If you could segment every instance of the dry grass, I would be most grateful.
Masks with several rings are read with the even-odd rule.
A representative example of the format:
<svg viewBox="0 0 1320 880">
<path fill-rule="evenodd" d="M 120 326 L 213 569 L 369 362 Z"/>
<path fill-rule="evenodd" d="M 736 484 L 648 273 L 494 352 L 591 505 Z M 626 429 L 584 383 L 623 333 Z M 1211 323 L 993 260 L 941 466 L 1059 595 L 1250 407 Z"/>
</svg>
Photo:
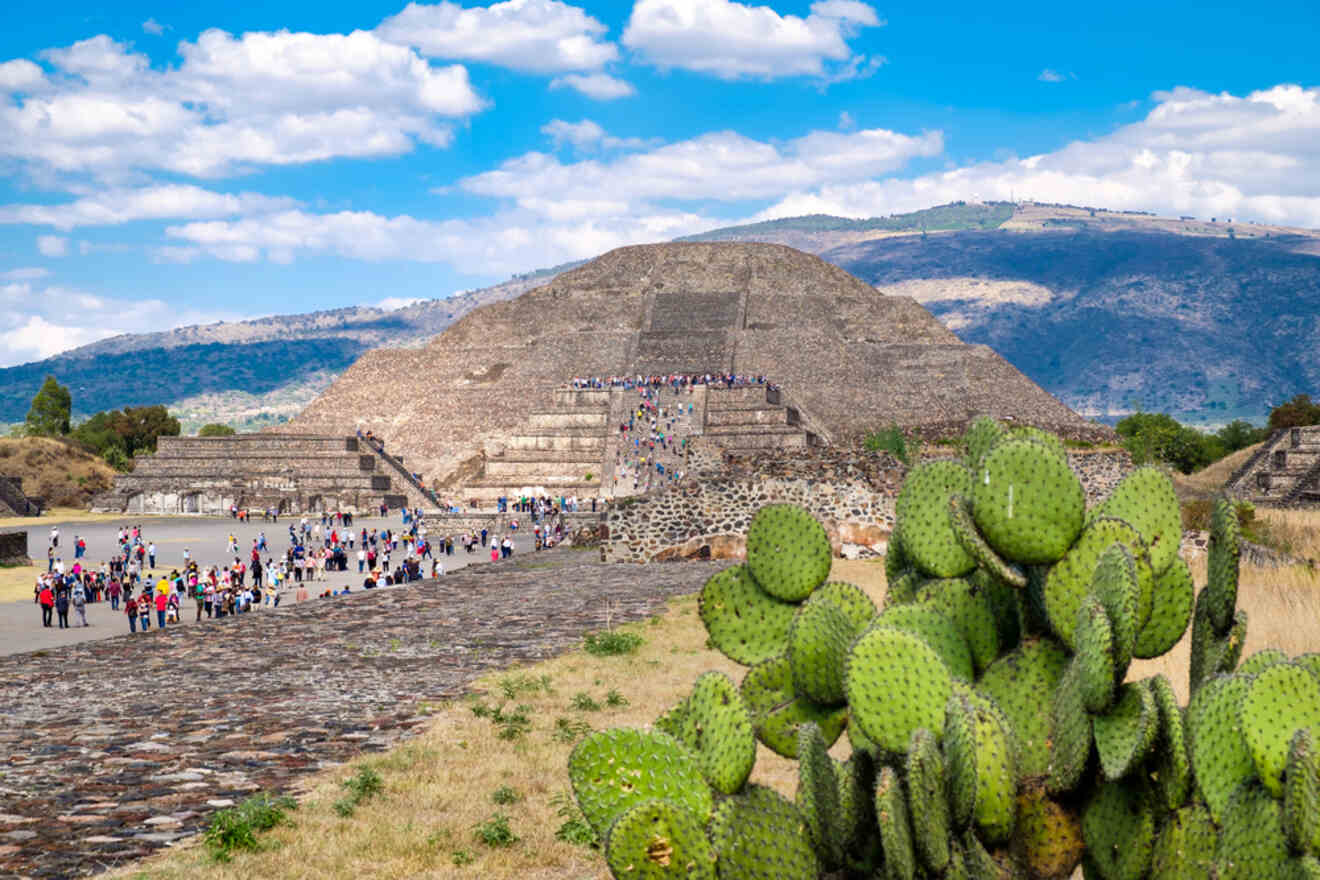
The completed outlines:
<svg viewBox="0 0 1320 880">
<path fill-rule="evenodd" d="M 46 508 L 39 517 L 0 517 L 0 528 L 28 528 L 49 523 L 58 523 L 102 522 L 122 520 L 126 517 L 123 513 L 93 513 L 83 508 L 62 506 Z M 152 516 L 152 514 L 134 513 L 133 518 L 144 518 Z"/>
<path fill-rule="evenodd" d="M 103 460 L 66 442 L 44 437 L 0 438 L 0 475 L 23 478 L 23 491 L 30 497 L 42 498 L 49 506 L 85 507 L 93 495 L 110 487 L 115 473 Z"/>
<path fill-rule="evenodd" d="M 0 567 L 0 603 L 24 600 L 31 601 L 33 596 L 33 587 L 39 574 L 46 570 L 46 564 L 44 560 L 40 565 L 7 567 Z"/>
<path fill-rule="evenodd" d="M 1234 452 L 1196 473 L 1184 475 L 1172 470 L 1169 475 L 1173 481 L 1179 497 L 1184 500 L 1191 498 L 1208 497 L 1221 490 L 1233 472 L 1257 451 L 1262 444 L 1255 444 Z"/>
<path fill-rule="evenodd" d="M 532 706 L 530 731 L 514 742 L 499 739 L 492 721 L 474 716 L 471 699 L 434 707 L 434 722 L 424 734 L 382 755 L 364 757 L 310 779 L 291 825 L 270 832 L 266 851 L 238 855 L 228 864 L 211 863 L 202 847 L 188 844 L 107 876 L 151 880 L 266 878 L 463 877 L 491 880 L 609 877 L 597 852 L 557 840 L 554 834 L 563 821 L 551 799 L 568 791 L 565 767 L 572 744 L 555 741 L 556 720 L 584 721 L 594 728 L 646 725 L 685 694 L 699 673 L 718 668 L 739 679 L 742 669 L 708 648 L 693 596 L 673 601 L 663 616 L 624 628 L 647 639 L 637 654 L 625 657 L 593 657 L 580 650 L 528 668 L 488 676 L 479 682 L 486 704 L 504 703 L 500 682 L 521 676 L 533 681 L 547 676 L 553 691 L 524 694 L 507 702 L 506 710 L 519 702 Z M 1239 603 L 1251 616 L 1247 653 L 1274 644 L 1294 655 L 1320 647 L 1314 623 L 1320 616 L 1320 585 L 1309 570 L 1243 568 Z M 344 793 L 340 784 L 365 765 L 384 777 L 384 794 L 361 805 L 350 819 L 338 816 L 331 805 Z M 860 585 L 879 602 L 886 582 L 880 562 L 836 560 L 831 577 Z M 753 779 L 793 796 L 796 766 L 761 747 Z M 1164 672 L 1186 701 L 1187 639 L 1167 657 L 1134 665 L 1134 678 Z M 520 840 L 507 848 L 492 848 L 474 838 L 474 828 L 500 810 Z M 601 704 L 609 690 L 618 690 L 630 703 L 624 708 L 578 711 L 570 708 L 574 695 L 585 692 Z M 1276 515 L 1307 531 L 1312 548 L 1320 544 L 1320 513 L 1289 513 Z M 499 786 L 511 786 L 523 797 L 515 804 L 497 807 L 490 797 Z M 1204 558 L 1192 565 L 1198 584 L 1205 581 Z M 455 865 L 455 853 L 473 856 L 471 864 Z M 846 738 L 835 750 L 847 752 Z"/>
</svg>

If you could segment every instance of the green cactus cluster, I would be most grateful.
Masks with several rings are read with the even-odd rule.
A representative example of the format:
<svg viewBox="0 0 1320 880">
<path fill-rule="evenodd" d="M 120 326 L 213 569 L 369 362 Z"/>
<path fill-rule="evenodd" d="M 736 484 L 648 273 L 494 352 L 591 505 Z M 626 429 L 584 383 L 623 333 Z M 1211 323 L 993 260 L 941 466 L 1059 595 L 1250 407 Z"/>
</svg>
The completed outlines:
<svg viewBox="0 0 1320 880">
<path fill-rule="evenodd" d="M 854 585 L 828 581 L 830 546 L 823 528 L 800 508 L 773 504 L 758 511 L 748 531 L 747 560 L 710 578 L 699 599 L 711 646 L 748 668 L 739 686 L 721 673 L 705 673 L 687 696 L 646 730 L 600 731 L 580 742 L 569 761 L 570 780 L 584 815 L 603 840 L 606 859 L 616 878 L 850 878 L 975 880 L 1071 878 L 1079 866 L 1087 880 L 1320 878 L 1320 654 L 1293 659 L 1270 649 L 1241 661 L 1247 617 L 1236 606 L 1240 535 L 1232 506 L 1220 501 L 1212 521 L 1207 583 L 1198 594 L 1180 554 L 1181 520 L 1171 484 L 1157 469 L 1138 468 L 1088 511 L 1082 487 L 1054 436 L 981 418 L 966 433 L 961 459 L 917 464 L 901 488 L 886 566 L 889 589 L 882 609 Z M 1132 660 L 1162 656 L 1182 640 L 1190 625 L 1190 704 L 1181 706 L 1168 679 L 1130 675 Z M 794 799 L 752 781 L 758 743 L 798 763 Z"/>
</svg>

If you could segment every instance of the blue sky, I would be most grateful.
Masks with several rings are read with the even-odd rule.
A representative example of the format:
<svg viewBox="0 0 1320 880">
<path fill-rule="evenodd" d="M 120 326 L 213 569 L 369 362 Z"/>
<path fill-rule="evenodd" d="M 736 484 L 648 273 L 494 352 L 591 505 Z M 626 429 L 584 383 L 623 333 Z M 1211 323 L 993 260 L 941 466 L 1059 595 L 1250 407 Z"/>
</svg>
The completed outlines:
<svg viewBox="0 0 1320 880">
<path fill-rule="evenodd" d="M 634 242 L 661 240 L 724 224 L 820 211 L 858 217 L 894 213 L 959 199 L 1026 198 L 1320 227 L 1320 85 L 1313 39 L 1320 22 L 1314 3 L 1286 0 L 1269 5 L 1113 2 L 1086 9 L 1055 3 L 735 3 L 728 0 L 638 0 L 631 4 L 517 0 L 492 4 L 230 2 L 210 9 L 147 3 L 41 5 L 19 0 L 0 35 L 0 321 L 0 365 L 33 360 L 106 335 L 233 318 L 439 296 Z"/>
</svg>

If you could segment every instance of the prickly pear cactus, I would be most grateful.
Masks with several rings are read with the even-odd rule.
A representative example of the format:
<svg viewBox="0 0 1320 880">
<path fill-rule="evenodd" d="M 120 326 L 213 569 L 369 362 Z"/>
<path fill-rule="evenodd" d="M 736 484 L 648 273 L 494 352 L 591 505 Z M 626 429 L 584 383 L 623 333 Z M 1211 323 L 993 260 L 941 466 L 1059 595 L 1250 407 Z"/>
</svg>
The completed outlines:
<svg viewBox="0 0 1320 880">
<path fill-rule="evenodd" d="M 1209 880 L 1320 877 L 1320 654 L 1294 658 L 1268 648 L 1240 663 L 1247 622 L 1237 605 L 1240 532 L 1232 505 L 1220 500 L 1213 512 L 1207 583 L 1198 589 L 1179 555 L 1180 511 L 1170 482 L 1157 469 L 1139 468 L 1089 511 L 1058 437 L 979 418 L 967 432 L 960 459 L 914 467 L 897 500 L 895 528 L 885 566 L 889 589 L 879 608 L 856 586 L 827 582 L 830 549 L 823 530 L 805 511 L 780 503 L 758 512 L 749 529 L 747 563 L 715 574 L 701 593 L 701 617 L 714 647 L 748 669 L 740 685 L 710 672 L 648 731 L 603 731 L 584 739 L 570 760 L 570 780 L 584 814 L 605 840 L 605 859 L 617 878 L 899 878 L 1065 880 L 1080 869 L 1088 880 Z M 1164 676 L 1141 680 L 1129 670 L 1134 659 L 1163 656 L 1184 639 L 1190 647 L 1187 706 Z M 753 782 L 756 741 L 800 764 L 792 799 Z"/>
</svg>

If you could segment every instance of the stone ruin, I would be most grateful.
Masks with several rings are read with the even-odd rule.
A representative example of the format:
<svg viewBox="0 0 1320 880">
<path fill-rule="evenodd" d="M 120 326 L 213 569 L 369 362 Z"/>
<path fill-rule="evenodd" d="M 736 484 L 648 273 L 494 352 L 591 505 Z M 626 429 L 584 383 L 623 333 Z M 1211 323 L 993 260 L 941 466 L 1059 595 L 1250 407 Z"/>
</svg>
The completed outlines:
<svg viewBox="0 0 1320 880">
<path fill-rule="evenodd" d="M 11 566 L 30 565 L 32 561 L 28 555 L 28 536 L 25 530 L 6 530 L 0 532 L 0 565 Z"/>
<path fill-rule="evenodd" d="M 1320 507 L 1320 426 L 1277 429 L 1261 446 L 1227 481 L 1225 489 L 1232 496 L 1265 506 L 1282 507 Z"/>
<path fill-rule="evenodd" d="M 816 257 L 779 245 L 703 241 L 618 248 L 513 300 L 476 309 L 420 349 L 378 349 L 365 354 L 283 430 L 321 434 L 349 423 L 383 437 L 450 497 L 464 498 L 468 488 L 485 498 L 524 486 L 587 490 L 587 471 L 599 481 L 612 457 L 606 450 L 614 400 L 562 395 L 558 392 L 572 377 L 721 372 L 768 376 L 782 388 L 781 402 L 757 401 L 754 408 L 769 420 L 757 430 L 737 422 L 745 413 L 705 413 L 704 431 L 712 435 L 727 427 L 731 444 L 760 433 L 768 449 L 816 439 L 841 443 L 893 424 L 925 433 L 957 433 L 976 414 L 1042 427 L 1074 439 L 1112 441 L 1112 431 L 1079 417 L 986 346 L 966 345 L 910 297 L 889 296 Z M 402 404 L 380 389 L 415 389 Z"/>
<path fill-rule="evenodd" d="M 229 514 L 231 506 L 256 511 L 273 509 L 285 515 L 326 511 L 365 512 L 386 503 L 390 508 L 435 506 L 431 496 L 398 459 L 359 437 L 264 434 L 241 434 L 225 437 L 160 437 L 156 454 L 137 458 L 134 472 L 117 475 L 113 488 L 93 498 L 92 509 L 99 512 L 174 514 Z"/>
</svg>

